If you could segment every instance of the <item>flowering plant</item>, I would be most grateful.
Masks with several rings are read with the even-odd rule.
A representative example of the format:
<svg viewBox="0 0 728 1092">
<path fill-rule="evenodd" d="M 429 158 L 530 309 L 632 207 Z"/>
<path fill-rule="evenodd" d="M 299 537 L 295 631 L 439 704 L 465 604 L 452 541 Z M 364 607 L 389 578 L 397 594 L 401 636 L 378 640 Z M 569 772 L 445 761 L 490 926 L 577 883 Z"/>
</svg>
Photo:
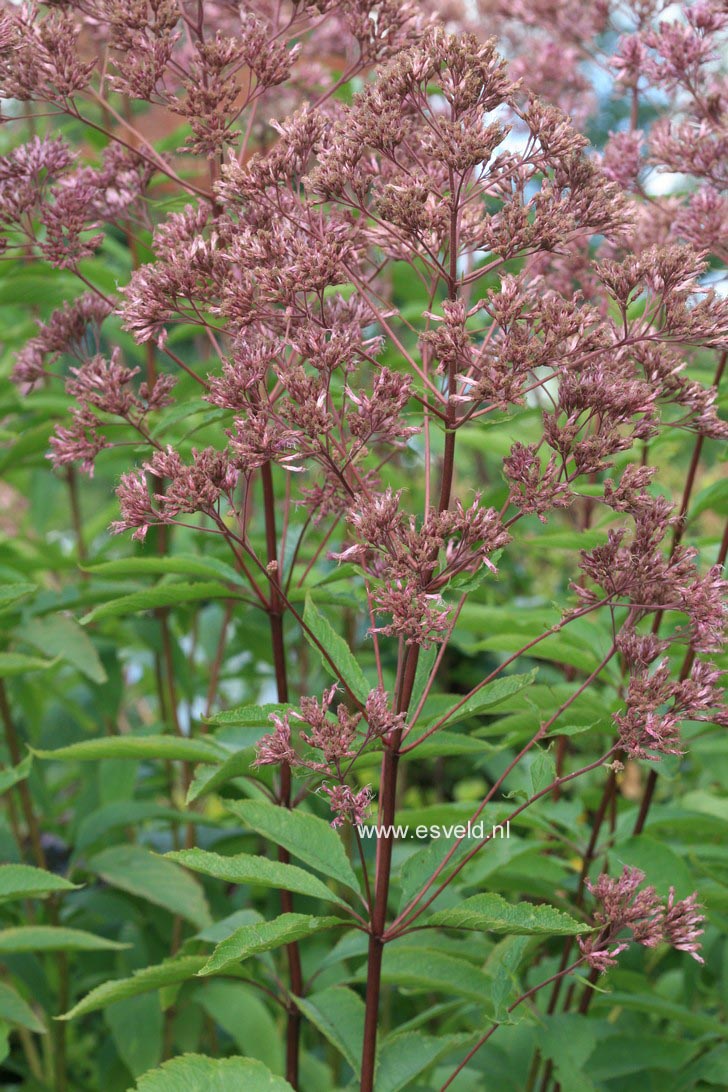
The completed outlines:
<svg viewBox="0 0 728 1092">
<path fill-rule="evenodd" d="M 518 1088 L 584 1087 L 580 1068 L 609 1033 L 608 996 L 590 1011 L 601 974 L 688 973 L 670 948 L 704 962 L 702 888 L 714 857 L 698 854 L 693 870 L 649 833 L 652 815 L 682 827 L 670 808 L 681 778 L 692 778 L 695 813 L 711 815 L 711 727 L 728 723 L 721 688 L 725 614 L 725 484 L 697 484 L 727 431 L 717 400 L 728 348 L 728 304 L 719 289 L 725 246 L 726 85 L 717 61 L 728 18 L 717 3 L 702 1 L 661 22 L 661 3 L 483 5 L 481 13 L 358 0 L 252 4 L 76 0 L 60 5 L 5 5 L 0 26 L 4 153 L 0 161 L 0 204 L 5 268 L 36 297 L 5 345 L 17 393 L 8 403 L 10 496 L 27 487 L 30 507 L 8 518 L 22 545 L 6 554 L 4 604 L 13 614 L 0 679 L 12 861 L 0 886 L 9 899 L 49 894 L 47 915 L 7 930 L 9 1023 L 19 1029 L 11 1066 L 41 1088 L 140 1088 L 482 1088 L 483 1074 L 517 1056 Z M 582 131 L 596 106 L 595 71 L 609 73 L 615 130 L 596 153 Z M 56 1020 L 47 1060 L 38 1055 L 39 1016 L 27 1003 L 34 974 Z M 78 1027 L 103 1010 L 114 1049 L 89 1055 Z M 715 1034 L 715 1017 L 647 1006 L 640 1009 Z M 66 493 L 73 537 L 52 534 Z M 664 195 L 654 180 L 667 171 L 685 181 Z M 53 681 L 45 695 L 26 673 L 43 669 Z M 421 847 L 401 835 L 412 826 L 430 833 Z M 487 817 L 492 831 L 470 839 L 471 824 Z M 498 28 L 509 64 L 483 27 Z M 96 783 L 85 781 L 83 762 L 99 763 Z"/>
</svg>

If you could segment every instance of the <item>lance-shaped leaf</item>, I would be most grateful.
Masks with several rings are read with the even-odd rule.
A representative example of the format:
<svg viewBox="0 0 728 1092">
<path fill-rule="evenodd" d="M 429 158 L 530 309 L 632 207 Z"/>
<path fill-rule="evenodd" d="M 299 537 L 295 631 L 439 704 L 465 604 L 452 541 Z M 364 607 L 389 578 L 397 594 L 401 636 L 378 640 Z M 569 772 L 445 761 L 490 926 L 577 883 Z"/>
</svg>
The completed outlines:
<svg viewBox="0 0 728 1092">
<path fill-rule="evenodd" d="M 199 883 L 176 864 L 154 854 L 140 846 L 130 845 L 112 847 L 93 857 L 87 867 L 113 886 L 149 901 L 189 920 L 199 928 L 203 928 L 212 921 L 203 891 Z"/>
<path fill-rule="evenodd" d="M 299 810 L 291 810 L 256 801 L 238 801 L 227 804 L 229 808 L 251 829 L 281 846 L 310 866 L 345 885 L 353 891 L 359 893 L 359 884 L 347 856 L 342 842 L 336 831 L 322 819 Z"/>
<path fill-rule="evenodd" d="M 515 694 L 531 685 L 534 681 L 538 668 L 531 671 L 496 679 L 482 688 L 455 710 L 456 695 L 439 695 L 429 700 L 425 708 L 425 719 L 407 738 L 408 742 L 414 742 L 420 733 L 440 720 L 449 728 L 463 720 L 480 714 L 499 705 Z M 453 709 L 453 713 L 444 720 L 449 708 Z"/>
<path fill-rule="evenodd" d="M 328 621 L 318 610 L 310 596 L 307 594 L 303 616 L 304 623 L 310 631 L 306 636 L 312 646 L 320 655 L 323 666 L 335 678 L 344 682 L 354 696 L 361 702 L 365 702 L 371 687 L 345 640 L 335 631 Z M 312 640 L 311 633 L 316 640 Z"/>
<path fill-rule="evenodd" d="M 468 1045 L 473 1045 L 478 1036 L 458 1035 L 432 1036 L 416 1031 L 397 1034 L 388 1037 L 382 1044 L 379 1053 L 376 1074 L 376 1084 L 377 1092 L 395 1092 L 412 1087 L 412 1082 L 431 1065 L 444 1055 L 456 1049 L 464 1051 Z"/>
<path fill-rule="evenodd" d="M 0 771 L 0 794 L 4 793 L 10 788 L 19 782 L 25 780 L 29 775 L 33 759 L 32 754 L 27 754 L 24 759 L 14 767 L 8 767 Z"/>
<path fill-rule="evenodd" d="M 487 893 L 473 896 L 450 908 L 436 912 L 427 919 L 427 924 L 481 931 L 519 935 L 574 935 L 589 931 L 590 927 L 577 921 L 565 913 L 547 905 L 536 905 L 526 902 L 511 904 L 497 894 Z"/>
<path fill-rule="evenodd" d="M 85 931 L 72 928 L 36 925 L 11 928 L 0 931 L 0 952 L 14 953 L 69 950 L 86 951 L 109 950 L 121 950 L 130 946 Z"/>
<path fill-rule="evenodd" d="M 130 977 L 106 982 L 94 988 L 66 1013 L 57 1018 L 61 1020 L 70 1020 L 82 1015 L 102 1009 L 111 1004 L 155 990 L 181 983 L 195 976 L 207 960 L 202 956 L 186 956 L 167 960 L 160 964 L 146 967 L 137 971 Z"/>
<path fill-rule="evenodd" d="M 103 684 L 108 677 L 96 650 L 88 635 L 75 619 L 62 614 L 57 614 L 42 618 L 33 618 L 15 630 L 16 635 L 26 643 L 32 646 L 46 656 L 55 657 L 70 664 L 94 683 Z"/>
<path fill-rule="evenodd" d="M 83 570 L 92 574 L 105 576 L 154 574 L 171 575 L 186 575 L 238 583 L 241 577 L 233 567 L 216 558 L 181 554 L 158 557 L 139 557 L 135 556 L 107 561 L 88 566 L 80 566 Z"/>
<path fill-rule="evenodd" d="M 0 866 L 0 901 L 33 897 L 42 897 L 50 893 L 77 890 L 78 886 L 61 876 L 43 869 L 28 865 L 20 864 L 8 864 Z"/>
<path fill-rule="evenodd" d="M 12 987 L 5 983 L 0 983 L 0 1020 L 15 1025 L 24 1027 L 39 1034 L 45 1033 L 46 1029 L 44 1025 L 38 1018 L 35 1013 L 23 998 Z"/>
<path fill-rule="evenodd" d="M 242 926 L 224 941 L 217 945 L 213 953 L 199 974 L 206 975 L 217 973 L 233 964 L 237 964 L 252 956 L 304 938 L 326 929 L 347 924 L 340 919 L 335 917 L 320 917 L 286 912 L 270 922 Z"/>
<path fill-rule="evenodd" d="M 196 773 L 189 787 L 186 799 L 188 804 L 202 796 L 214 791 L 235 778 L 249 774 L 251 765 L 254 758 L 254 748 L 250 746 L 237 751 L 214 769 L 207 766 L 200 768 Z"/>
<path fill-rule="evenodd" d="M 478 1001 L 482 1005 L 488 1005 L 492 983 L 491 978 L 469 961 L 431 948 L 388 945 L 385 950 L 382 968 L 382 981 L 401 987 L 459 995 Z M 366 968 L 362 968 L 352 976 L 353 981 L 366 981 Z"/>
<path fill-rule="evenodd" d="M 52 659 L 48 660 L 20 653 L 9 652 L 0 654 L 0 678 L 17 675 L 39 670 L 45 670 L 57 665 L 59 659 Z"/>
<path fill-rule="evenodd" d="M 27 597 L 37 590 L 37 585 L 32 583 L 19 582 L 8 584 L 0 584 L 0 612 L 6 611 L 5 609 Z"/>
<path fill-rule="evenodd" d="M 305 998 L 299 997 L 294 998 L 296 1005 L 311 1022 L 347 1060 L 358 1076 L 361 1062 L 365 1009 L 364 1002 L 353 990 L 343 986 L 333 986 Z"/>
<path fill-rule="evenodd" d="M 247 854 L 239 854 L 227 857 L 211 852 L 195 848 L 189 850 L 171 851 L 164 856 L 194 871 L 235 884 L 248 884 L 285 890 L 342 905 L 347 905 L 319 879 L 297 866 Z"/>
<path fill-rule="evenodd" d="M 201 582 L 197 583 L 178 583 L 160 584 L 154 587 L 129 594 L 100 604 L 81 619 L 81 625 L 163 607 L 171 607 L 207 599 L 240 597 L 241 588 L 238 592 L 219 582 Z"/>
<path fill-rule="evenodd" d="M 54 750 L 41 750 L 33 749 L 33 753 L 40 758 L 64 761 L 89 761 L 124 758 L 132 759 L 169 760 L 178 759 L 184 761 L 208 763 L 216 763 L 224 760 L 226 753 L 224 749 L 210 740 L 198 739 L 170 735 L 134 736 L 127 735 L 85 740 Z"/>
</svg>

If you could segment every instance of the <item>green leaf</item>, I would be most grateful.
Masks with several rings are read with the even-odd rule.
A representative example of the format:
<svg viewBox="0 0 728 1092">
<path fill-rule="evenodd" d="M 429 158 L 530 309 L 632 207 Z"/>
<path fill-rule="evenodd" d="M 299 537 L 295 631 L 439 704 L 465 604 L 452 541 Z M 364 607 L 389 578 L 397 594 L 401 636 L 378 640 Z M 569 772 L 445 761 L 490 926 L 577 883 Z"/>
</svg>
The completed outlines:
<svg viewBox="0 0 728 1092">
<path fill-rule="evenodd" d="M 46 656 L 55 657 L 70 664 L 94 683 L 102 684 L 108 679 L 95 647 L 82 627 L 73 618 L 60 614 L 39 618 L 32 618 L 15 631 L 17 637 L 36 648 Z"/>
<path fill-rule="evenodd" d="M 464 1047 L 473 1036 L 461 1035 L 450 1035 L 435 1037 L 416 1031 L 392 1035 L 383 1043 L 379 1054 L 376 1072 L 376 1092 L 397 1092 L 411 1087 L 416 1078 L 441 1057 L 455 1048 Z"/>
<path fill-rule="evenodd" d="M 337 634 L 326 618 L 321 614 L 308 593 L 306 597 L 303 618 L 304 622 L 319 643 L 314 642 L 308 632 L 306 636 L 312 646 L 319 654 L 325 670 L 338 680 L 343 681 L 356 699 L 364 703 L 372 688 L 366 678 L 345 640 Z M 319 646 L 326 650 L 335 666 L 326 657 Z"/>
<path fill-rule="evenodd" d="M 417 760 L 442 756 L 472 755 L 481 757 L 493 751 L 493 745 L 474 736 L 438 729 L 438 731 L 417 746 L 414 750 L 403 755 L 403 760 Z M 381 756 L 375 752 L 371 752 L 375 759 L 379 760 Z M 411 740 L 416 739 L 416 729 Z"/>
<path fill-rule="evenodd" d="M 694 1012 L 684 1006 L 661 997 L 654 993 L 629 993 L 625 991 L 614 991 L 603 997 L 594 997 L 593 1010 L 622 1008 L 636 1011 L 641 1014 L 650 1014 L 662 1019 L 674 1022 L 695 1031 L 716 1034 L 723 1038 L 725 1034 L 725 1025 L 719 1019 L 700 1012 Z"/>
<path fill-rule="evenodd" d="M 428 649 L 421 649 L 418 659 L 417 666 L 409 708 L 412 711 L 416 710 L 422 697 L 439 651 L 439 646 L 434 644 Z"/>
<path fill-rule="evenodd" d="M 21 926 L 0 931 L 0 952 L 29 952 L 71 950 L 86 951 L 109 950 L 122 950 L 129 946 L 85 931 L 71 928 L 37 925 L 39 926 Z"/>
<path fill-rule="evenodd" d="M 0 612 L 27 597 L 37 590 L 37 585 L 32 583 L 18 582 L 10 584 L 0 584 Z"/>
<path fill-rule="evenodd" d="M 234 753 L 215 769 L 207 767 L 197 770 L 187 792 L 186 803 L 190 804 L 200 797 L 209 794 L 235 778 L 249 774 L 254 751 L 253 747 L 247 747 Z"/>
<path fill-rule="evenodd" d="M 29 672 L 49 669 L 58 663 L 57 659 L 48 660 L 19 653 L 0 653 L 0 678 L 22 674 Z"/>
<path fill-rule="evenodd" d="M 562 1013 L 543 1015 L 539 1018 L 545 1023 L 540 1029 L 539 1038 L 541 1053 L 553 1063 L 555 1077 L 564 1092 L 594 1092 L 595 1086 L 589 1076 L 588 1061 L 597 1043 L 597 1036 L 592 1022 L 577 1014 Z"/>
<path fill-rule="evenodd" d="M 110 618 L 120 617 L 142 611 L 153 610 L 162 607 L 171 607 L 201 600 L 220 598 L 236 598 L 236 591 L 218 582 L 180 583 L 159 584 L 152 588 L 132 593 L 103 603 L 96 607 L 81 619 L 81 624 L 87 624 Z"/>
<path fill-rule="evenodd" d="M 528 769 L 530 781 L 530 795 L 536 795 L 552 783 L 556 776 L 556 765 L 554 757 L 550 750 L 539 748 L 533 756 Z"/>
<path fill-rule="evenodd" d="M 211 922 L 211 917 L 203 891 L 198 882 L 177 865 L 154 854 L 139 845 L 114 846 L 93 857 L 88 863 L 89 870 L 98 874 L 108 883 L 129 893 L 138 896 L 190 921 L 199 928 L 203 928 Z"/>
<path fill-rule="evenodd" d="M 345 924 L 341 919 L 334 917 L 315 917 L 310 915 L 286 913 L 271 921 L 258 924 L 245 925 L 236 930 L 230 937 L 218 944 L 204 967 L 199 971 L 200 975 L 214 974 L 233 964 L 237 964 L 253 955 L 273 949 L 314 934 L 322 930 Z"/>
<path fill-rule="evenodd" d="M 220 712 L 207 719 L 207 723 L 214 725 L 240 725 L 252 727 L 263 727 L 270 728 L 269 718 L 271 714 L 283 715 L 295 707 L 288 703 L 272 703 L 261 706 L 255 705 L 247 705 Z"/>
<path fill-rule="evenodd" d="M 643 1080 L 648 1070 L 672 1071 L 676 1073 L 692 1059 L 701 1049 L 699 1042 L 648 1034 L 643 1030 L 640 1034 L 600 1036 L 596 1047 L 589 1059 L 588 1071 L 596 1082 L 611 1081 L 634 1074 Z M 706 1074 L 693 1063 L 690 1067 L 691 1082 L 677 1087 L 699 1089 Z M 725 1074 L 728 1069 L 728 1057 L 724 1057 L 720 1077 L 716 1082 L 722 1089 L 725 1085 Z M 728 1055 L 728 1047 L 723 1047 L 724 1052 Z M 703 1055 L 702 1061 L 709 1055 Z"/>
<path fill-rule="evenodd" d="M 461 721 L 480 714 L 487 709 L 495 707 L 510 697 L 532 684 L 539 670 L 535 668 L 528 673 L 512 675 L 497 679 L 485 686 L 465 702 L 444 721 L 443 726 L 451 727 Z M 443 713 L 428 717 L 421 729 L 425 729 L 445 717 L 447 709 Z M 451 702 L 455 700 L 455 695 L 450 695 Z M 426 704 L 424 713 L 428 713 Z M 412 741 L 417 737 L 413 734 Z"/>
<path fill-rule="evenodd" d="M 689 511 L 690 520 L 694 519 L 703 512 L 707 510 L 716 515 L 724 516 L 728 515 L 728 479 L 724 478 L 702 489 L 698 494 Z"/>
<path fill-rule="evenodd" d="M 39 758 L 66 761 L 91 761 L 116 758 L 180 760 L 193 762 L 214 763 L 222 761 L 226 753 L 223 748 L 209 740 L 167 735 L 136 736 L 126 735 L 85 740 L 54 750 L 31 750 Z"/>
<path fill-rule="evenodd" d="M 281 846 L 310 866 L 341 883 L 358 894 L 359 884 L 345 851 L 340 836 L 330 825 L 321 819 L 298 809 L 294 811 L 257 801 L 229 802 L 227 806 L 251 829 Z"/>
<path fill-rule="evenodd" d="M 426 920 L 428 924 L 454 928 L 522 935 L 574 935 L 589 931 L 589 927 L 576 921 L 568 915 L 549 906 L 526 903 L 511 904 L 495 893 L 474 895 L 455 906 L 435 913 Z"/>
<path fill-rule="evenodd" d="M 282 1077 L 273 1075 L 260 1061 L 240 1057 L 221 1059 L 215 1059 L 200 1055 L 186 1054 L 175 1058 L 140 1078 L 135 1087 L 136 1092 L 293 1092 L 290 1084 Z"/>
<path fill-rule="evenodd" d="M 248 884 L 285 890 L 342 905 L 347 905 L 319 879 L 297 866 L 247 854 L 239 854 L 227 857 L 199 849 L 192 849 L 168 852 L 165 857 L 195 871 L 235 884 Z"/>
<path fill-rule="evenodd" d="M 75 852 L 79 854 L 98 843 L 106 846 L 115 839 L 108 839 L 108 833 L 116 827 L 125 827 L 134 826 L 139 830 L 146 821 L 157 820 L 179 824 L 190 822 L 190 812 L 178 811 L 151 800 L 147 801 L 122 799 L 113 801 L 87 813 L 78 825 L 75 841 Z"/>
<path fill-rule="evenodd" d="M 492 978 L 491 1000 L 494 1007 L 494 1019 L 500 1023 L 509 1023 L 513 1019 L 508 1012 L 508 1007 L 516 998 L 517 994 L 521 992 L 517 972 L 527 952 L 536 943 L 528 935 L 512 935 L 506 937 L 495 945 L 489 954 L 485 966 L 486 973 Z"/>
<path fill-rule="evenodd" d="M 0 983 L 0 1019 L 14 1025 L 18 1025 L 40 1034 L 44 1034 L 47 1029 L 24 999 L 10 986 L 5 983 Z"/>
<path fill-rule="evenodd" d="M 296 1005 L 313 1024 L 343 1056 L 349 1063 L 358 1077 L 360 1071 L 365 1010 L 364 1003 L 356 993 L 347 987 L 334 986 L 304 998 L 294 997 Z"/>
<path fill-rule="evenodd" d="M 437 991 L 475 1000 L 486 1007 L 489 1002 L 491 981 L 489 977 L 467 960 L 447 954 L 433 948 L 399 945 L 389 945 L 385 948 L 382 971 L 382 981 L 393 984 L 400 988 L 409 988 L 427 991 Z M 362 968 L 352 977 L 354 981 L 366 981 L 366 968 Z"/>
<path fill-rule="evenodd" d="M 129 557 L 80 567 L 91 574 L 104 576 L 157 574 L 168 575 L 187 575 L 239 583 L 241 577 L 233 567 L 216 558 L 191 555 L 166 555 L 161 557 Z"/>
<path fill-rule="evenodd" d="M 617 844 L 614 849 L 614 862 L 640 869 L 646 874 L 648 883 L 656 888 L 659 893 L 664 896 L 668 894 L 670 887 L 674 887 L 677 898 L 682 899 L 692 894 L 696 886 L 684 858 L 663 842 L 658 841 L 648 835 L 640 834 Z"/>
<path fill-rule="evenodd" d="M 8 864 L 0 866 L 0 901 L 33 897 L 41 897 L 53 892 L 63 892 L 77 890 L 78 886 L 59 875 L 39 868 L 22 864 Z"/>
<path fill-rule="evenodd" d="M 0 794 L 4 793 L 10 788 L 19 782 L 25 780 L 29 775 L 32 766 L 33 756 L 29 752 L 23 760 L 14 767 L 9 767 L 0 771 Z"/>
<path fill-rule="evenodd" d="M 195 976 L 206 961 L 204 956 L 187 956 L 170 959 L 160 964 L 146 967 L 135 972 L 131 977 L 106 982 L 93 989 L 66 1013 L 58 1017 L 59 1020 L 69 1020 L 102 1009 L 116 1002 L 168 986 L 179 984 Z"/>
<path fill-rule="evenodd" d="M 237 982 L 221 979 L 212 979 L 199 984 L 195 992 L 195 1000 L 208 1014 L 232 1039 L 242 1054 L 258 1059 L 272 1071 L 278 1073 L 283 1072 L 284 1056 L 282 1037 L 275 1019 L 267 1006 L 252 987 L 243 982 Z"/>
<path fill-rule="evenodd" d="M 118 1054 L 131 1073 L 137 1077 L 158 1064 L 162 1059 L 164 1019 L 158 998 L 150 993 L 119 1001 L 109 1006 L 105 1013 L 105 1019 Z"/>
</svg>

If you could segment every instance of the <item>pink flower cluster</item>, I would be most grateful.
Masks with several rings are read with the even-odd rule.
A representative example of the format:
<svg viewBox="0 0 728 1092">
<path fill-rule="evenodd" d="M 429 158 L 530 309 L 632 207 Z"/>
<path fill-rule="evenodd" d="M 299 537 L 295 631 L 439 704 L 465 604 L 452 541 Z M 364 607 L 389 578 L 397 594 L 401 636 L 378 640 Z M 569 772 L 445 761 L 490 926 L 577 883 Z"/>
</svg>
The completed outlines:
<svg viewBox="0 0 728 1092">
<path fill-rule="evenodd" d="M 653 886 L 641 887 L 646 875 L 638 869 L 625 866 L 617 879 L 602 873 L 594 883 L 587 881 L 587 887 L 599 905 L 594 915 L 597 931 L 586 939 L 578 938 L 579 947 L 586 962 L 594 969 L 602 973 L 617 962 L 615 957 L 634 943 L 651 949 L 664 942 L 677 950 L 688 952 L 699 963 L 705 962 L 699 953 L 701 945 L 699 939 L 703 932 L 704 918 L 695 893 L 682 900 L 675 900 L 675 889 L 671 887 L 666 900 L 661 899 Z"/>
</svg>

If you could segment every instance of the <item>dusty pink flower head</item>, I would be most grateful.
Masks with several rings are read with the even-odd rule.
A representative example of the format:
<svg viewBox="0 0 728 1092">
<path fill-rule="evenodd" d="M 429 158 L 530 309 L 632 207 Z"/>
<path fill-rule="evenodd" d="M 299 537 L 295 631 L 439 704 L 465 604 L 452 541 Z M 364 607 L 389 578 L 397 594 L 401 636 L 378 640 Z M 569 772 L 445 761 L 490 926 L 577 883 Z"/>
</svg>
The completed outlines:
<svg viewBox="0 0 728 1092">
<path fill-rule="evenodd" d="M 288 715 L 279 716 L 272 713 L 269 718 L 274 726 L 274 730 L 261 738 L 256 745 L 256 758 L 253 763 L 254 766 L 277 765 L 284 763 L 294 766 L 297 762 L 297 757 L 291 742 L 291 730 Z"/>
<path fill-rule="evenodd" d="M 325 784 L 320 788 L 329 797 L 331 809 L 335 814 L 335 818 L 331 822 L 331 827 L 338 828 L 348 822 L 352 825 L 357 826 L 363 823 L 372 798 L 372 789 L 367 785 L 356 793 L 347 785 L 329 786 Z"/>
<path fill-rule="evenodd" d="M 702 927 L 705 919 L 695 893 L 682 900 L 675 900 L 673 886 L 669 892 L 663 926 L 664 940 L 677 950 L 687 952 L 699 963 L 705 963 L 699 953 L 700 945 L 699 937 L 705 932 Z"/>
<path fill-rule="evenodd" d="M 342 759 L 354 756 L 353 745 L 357 728 L 361 719 L 361 714 L 350 712 L 344 703 L 339 703 L 335 712 L 335 719 L 329 716 L 329 709 L 338 688 L 335 684 L 324 693 L 321 702 L 311 696 L 302 698 L 299 705 L 300 713 L 290 714 L 296 719 L 302 721 L 310 728 L 310 732 L 301 732 L 301 738 L 312 747 L 321 751 L 326 767 L 333 764 L 335 768 Z"/>
<path fill-rule="evenodd" d="M 704 962 L 698 953 L 704 918 L 694 894 L 683 900 L 676 901 L 671 887 L 666 901 L 660 898 L 652 886 L 640 888 L 645 878 L 644 872 L 626 865 L 617 879 L 602 873 L 594 883 L 587 881 L 586 886 L 599 904 L 594 916 L 599 931 L 586 939 L 578 938 L 579 946 L 587 963 L 601 973 L 616 962 L 615 957 L 629 946 L 630 941 L 620 936 L 626 929 L 631 934 L 632 941 L 650 949 L 664 942 L 678 950 L 689 952 L 698 962 Z"/>
</svg>

